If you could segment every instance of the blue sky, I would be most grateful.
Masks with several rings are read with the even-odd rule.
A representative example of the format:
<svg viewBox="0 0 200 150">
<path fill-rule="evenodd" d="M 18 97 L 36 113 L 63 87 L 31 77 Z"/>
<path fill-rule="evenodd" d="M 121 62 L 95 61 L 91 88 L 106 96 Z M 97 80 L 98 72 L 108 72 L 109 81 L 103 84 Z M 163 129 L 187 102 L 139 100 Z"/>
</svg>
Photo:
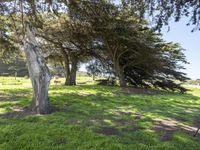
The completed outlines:
<svg viewBox="0 0 200 150">
<path fill-rule="evenodd" d="M 200 31 L 191 32 L 191 30 L 194 28 L 191 26 L 186 26 L 186 24 L 188 20 L 184 18 L 185 19 L 183 19 L 176 23 L 176 22 L 171 21 L 169 25 L 170 25 L 170 30 L 171 31 L 167 32 L 167 27 L 164 27 L 162 31 L 163 37 L 166 41 L 170 42 L 170 41 L 178 43 L 185 49 L 186 49 L 185 53 L 187 60 L 190 64 L 186 65 L 185 66 L 186 70 L 184 70 L 185 74 L 186 72 L 189 78 L 195 79 L 200 78 L 200 37 Z"/>
</svg>

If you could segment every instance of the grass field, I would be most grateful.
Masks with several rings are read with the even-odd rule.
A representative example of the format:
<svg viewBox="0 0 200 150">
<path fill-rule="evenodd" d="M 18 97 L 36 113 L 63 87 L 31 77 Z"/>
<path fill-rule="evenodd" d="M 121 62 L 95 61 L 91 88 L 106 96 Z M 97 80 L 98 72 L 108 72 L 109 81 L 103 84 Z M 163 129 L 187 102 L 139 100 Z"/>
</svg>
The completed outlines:
<svg viewBox="0 0 200 150">
<path fill-rule="evenodd" d="M 192 89 L 186 94 L 178 94 L 166 93 L 150 95 L 127 93 L 123 93 L 119 87 L 97 86 L 92 82 L 75 86 L 64 86 L 51 84 L 49 92 L 50 102 L 54 107 L 55 111 L 48 115 L 35 115 L 25 111 L 21 108 L 31 105 L 31 87 L 29 79 L 16 78 L 20 85 L 8 85 L 0 84 L 0 150 L 90 150 L 100 149 L 105 150 L 131 150 L 135 149 L 142 150 L 180 150 L 200 150 L 200 136 L 193 137 L 197 125 L 200 125 L 200 89 Z M 16 82 L 15 78 L 6 78 L 0 77 L 0 83 Z M 92 80 L 87 77 L 78 79 L 79 82 Z M 61 79 L 63 83 L 65 81 Z"/>
</svg>

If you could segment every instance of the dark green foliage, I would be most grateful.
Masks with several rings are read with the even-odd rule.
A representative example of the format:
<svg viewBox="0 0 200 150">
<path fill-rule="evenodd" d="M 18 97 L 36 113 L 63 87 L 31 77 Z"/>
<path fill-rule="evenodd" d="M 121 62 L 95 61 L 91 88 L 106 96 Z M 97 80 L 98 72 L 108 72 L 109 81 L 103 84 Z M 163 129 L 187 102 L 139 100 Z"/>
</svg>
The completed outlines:
<svg viewBox="0 0 200 150">
<path fill-rule="evenodd" d="M 21 53 L 18 47 L 15 45 L 14 40 L 12 36 L 13 35 L 9 35 L 10 30 L 11 23 L 8 21 L 6 17 L 0 16 L 0 59 L 2 59 L 4 61 L 8 62 L 13 59 L 17 59 L 15 58 L 21 54 Z"/>
<path fill-rule="evenodd" d="M 121 0 L 122 4 L 122 6 L 126 9 L 131 9 L 132 13 L 135 14 L 135 13 L 139 14 L 142 19 L 147 14 L 154 24 L 156 29 L 160 30 L 161 29 L 163 25 L 169 25 L 169 21 L 172 17 L 177 23 L 182 17 L 187 17 L 189 21 L 188 20 L 187 25 L 193 25 L 194 27 L 192 31 L 192 32 L 196 30 L 200 30 L 200 24 L 199 20 L 200 16 L 200 12 L 199 1 L 197 0 L 141 0 L 143 1 L 135 0 Z"/>
<path fill-rule="evenodd" d="M 178 80 L 182 82 L 188 80 L 188 79 L 183 72 L 179 71 L 179 70 L 184 68 L 179 64 L 187 63 L 184 56 L 182 52 L 182 48 L 176 44 L 168 43 L 162 43 L 162 45 L 158 44 L 155 45 L 155 49 L 160 48 L 157 50 L 150 50 L 149 55 L 145 55 L 145 50 L 143 55 L 141 55 L 137 56 L 137 60 L 139 56 L 139 60 L 144 60 L 138 64 L 131 66 L 131 65 L 126 68 L 125 69 L 125 74 L 127 81 L 135 86 L 144 87 L 151 87 L 162 88 L 162 89 L 175 91 L 177 90 L 181 92 L 182 93 L 186 91 L 185 88 L 181 87 L 181 85 L 174 82 Z M 133 61 L 135 60 L 133 57 Z M 164 49 L 162 48 L 165 47 Z"/>
<path fill-rule="evenodd" d="M 94 37 L 96 45 L 99 44 L 99 49 L 97 52 L 103 54 L 109 58 L 108 60 L 112 62 L 112 69 L 116 77 L 119 77 L 120 85 L 125 86 L 127 81 L 129 84 L 141 87 L 152 87 L 161 88 L 166 90 L 179 91 L 184 92 L 185 89 L 179 85 L 174 82 L 177 80 L 182 81 L 182 82 L 186 80 L 185 74 L 180 71 L 180 69 L 184 69 L 182 64 L 187 63 L 183 54 L 183 50 L 178 44 L 168 43 L 162 40 L 161 36 L 157 34 L 148 27 L 144 20 L 138 19 L 141 17 L 136 14 L 132 14 L 131 10 L 117 7 L 110 3 L 106 3 L 105 1 L 97 1 L 87 2 L 83 2 L 77 3 L 70 6 L 70 11 L 73 16 L 72 20 L 81 21 L 88 25 L 93 34 L 90 35 Z M 101 72 L 101 66 L 94 65 L 96 66 L 93 69 L 97 70 L 93 72 Z"/>
</svg>

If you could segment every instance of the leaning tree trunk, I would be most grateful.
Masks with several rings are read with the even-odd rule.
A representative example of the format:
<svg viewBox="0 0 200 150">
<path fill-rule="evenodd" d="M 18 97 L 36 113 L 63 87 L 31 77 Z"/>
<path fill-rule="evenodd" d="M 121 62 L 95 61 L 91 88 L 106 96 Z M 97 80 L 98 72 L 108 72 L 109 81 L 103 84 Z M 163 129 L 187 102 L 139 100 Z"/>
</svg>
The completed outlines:
<svg viewBox="0 0 200 150">
<path fill-rule="evenodd" d="M 35 31 L 33 27 L 32 27 L 30 23 L 26 23 L 25 28 L 25 35 L 26 39 L 24 42 L 24 49 L 27 61 L 29 72 L 30 77 L 31 79 L 33 91 L 32 103 L 31 107 L 32 111 L 33 111 L 40 114 L 44 114 L 49 113 L 49 105 L 48 92 L 48 88 L 50 81 L 50 77 L 48 68 L 46 65 L 45 60 L 42 54 L 41 49 L 39 46 L 38 42 L 36 40 L 35 35 Z"/>
<path fill-rule="evenodd" d="M 76 56 L 72 56 L 71 59 L 71 67 L 70 80 L 70 85 L 76 85 L 76 76 L 77 68 L 78 58 Z"/>
</svg>

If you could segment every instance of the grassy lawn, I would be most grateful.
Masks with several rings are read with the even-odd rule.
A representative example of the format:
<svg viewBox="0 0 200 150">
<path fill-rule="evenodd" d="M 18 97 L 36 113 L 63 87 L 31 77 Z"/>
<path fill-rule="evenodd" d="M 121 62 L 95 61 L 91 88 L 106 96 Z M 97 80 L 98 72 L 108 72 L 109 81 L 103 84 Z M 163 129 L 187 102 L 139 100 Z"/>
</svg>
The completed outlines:
<svg viewBox="0 0 200 150">
<path fill-rule="evenodd" d="M 51 103 L 55 108 L 55 112 L 48 115 L 32 115 L 25 112 L 20 108 L 30 105 L 31 99 L 31 88 L 29 80 L 18 78 L 22 85 L 0 85 L 0 150 L 73 150 L 90 150 L 88 149 L 117 150 L 119 149 L 126 150 L 140 149 L 145 150 L 175 150 L 200 150 L 200 137 L 193 137 L 199 119 L 200 126 L 200 89 L 192 89 L 186 94 L 176 94 L 166 93 L 153 95 L 131 94 L 124 94 L 120 92 L 121 88 L 115 87 L 98 86 L 90 82 L 86 85 L 68 86 L 57 85 L 51 84 L 49 94 Z M 13 80 L 0 77 L 0 82 L 14 82 Z M 79 79 L 80 83 L 84 79 Z M 61 79 L 63 83 L 65 81 Z"/>
</svg>

